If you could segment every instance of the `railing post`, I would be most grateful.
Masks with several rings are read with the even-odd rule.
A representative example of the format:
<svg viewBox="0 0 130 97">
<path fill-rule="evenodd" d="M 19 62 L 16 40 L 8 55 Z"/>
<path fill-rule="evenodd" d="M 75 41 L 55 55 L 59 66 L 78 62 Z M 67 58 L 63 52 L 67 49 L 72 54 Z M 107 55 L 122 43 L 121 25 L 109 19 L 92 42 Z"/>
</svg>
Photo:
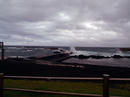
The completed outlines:
<svg viewBox="0 0 130 97">
<path fill-rule="evenodd" d="M 4 42 L 0 42 L 1 54 L 1 62 L 5 61 L 4 60 Z"/>
<path fill-rule="evenodd" d="M 0 97 L 3 97 L 3 78 L 4 74 L 2 73 L 0 73 Z"/>
<path fill-rule="evenodd" d="M 110 75 L 106 74 L 103 74 L 103 97 L 109 97 L 109 79 Z"/>
<path fill-rule="evenodd" d="M 1 51 L 1 59 L 3 63 L 4 60 L 4 48 L 2 48 Z"/>
</svg>

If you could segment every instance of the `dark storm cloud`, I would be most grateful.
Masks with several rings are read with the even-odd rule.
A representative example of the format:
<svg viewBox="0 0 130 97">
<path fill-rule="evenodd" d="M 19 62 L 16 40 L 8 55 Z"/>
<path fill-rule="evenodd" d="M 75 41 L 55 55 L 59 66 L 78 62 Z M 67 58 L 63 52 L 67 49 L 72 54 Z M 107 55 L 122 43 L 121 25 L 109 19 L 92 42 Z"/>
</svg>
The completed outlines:
<svg viewBox="0 0 130 97">
<path fill-rule="evenodd" d="M 129 9 L 130 9 L 129 3 L 130 5 L 130 0 L 76 0 L 0 0 L 0 41 L 4 41 L 7 44 L 30 45 L 62 45 L 85 46 L 130 46 L 129 40 L 130 34 L 130 13 Z"/>
</svg>

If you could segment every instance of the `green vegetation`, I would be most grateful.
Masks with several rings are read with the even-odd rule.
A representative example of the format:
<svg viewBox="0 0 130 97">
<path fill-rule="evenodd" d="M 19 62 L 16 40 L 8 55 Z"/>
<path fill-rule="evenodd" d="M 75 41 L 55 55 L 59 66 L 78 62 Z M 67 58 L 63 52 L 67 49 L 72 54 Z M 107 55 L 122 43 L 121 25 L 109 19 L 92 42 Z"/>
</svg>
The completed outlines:
<svg viewBox="0 0 130 97">
<path fill-rule="evenodd" d="M 77 82 L 61 81 L 48 81 L 32 80 L 16 80 L 6 79 L 4 82 L 4 87 L 7 88 L 19 88 L 28 89 L 45 90 L 49 90 L 65 92 L 70 92 L 83 93 L 96 94 L 100 94 L 101 96 L 102 92 L 102 83 L 92 82 Z M 115 84 L 117 85 L 112 85 L 110 89 L 111 95 L 115 95 L 126 97 L 130 97 L 130 84 L 124 84 L 126 85 L 120 84 Z M 56 95 L 51 95 L 36 93 L 19 92 L 5 91 L 4 94 L 5 97 L 44 97 L 42 96 L 47 97 L 60 97 Z M 60 96 L 61 97 L 69 97 L 67 96 Z"/>
</svg>

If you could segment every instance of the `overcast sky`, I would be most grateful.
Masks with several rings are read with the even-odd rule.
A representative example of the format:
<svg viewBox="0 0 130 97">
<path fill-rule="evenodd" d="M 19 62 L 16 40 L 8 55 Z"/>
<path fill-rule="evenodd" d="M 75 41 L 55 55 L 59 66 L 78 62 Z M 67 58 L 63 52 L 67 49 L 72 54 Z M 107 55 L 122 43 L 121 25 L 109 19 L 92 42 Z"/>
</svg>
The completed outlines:
<svg viewBox="0 0 130 97">
<path fill-rule="evenodd" d="M 6 45 L 33 45 L 52 46 L 50 45 L 57 46 L 104 46 L 111 47 L 109 46 L 120 47 L 130 47 L 130 0 L 0 0 L 0 41 L 4 41 Z"/>
</svg>

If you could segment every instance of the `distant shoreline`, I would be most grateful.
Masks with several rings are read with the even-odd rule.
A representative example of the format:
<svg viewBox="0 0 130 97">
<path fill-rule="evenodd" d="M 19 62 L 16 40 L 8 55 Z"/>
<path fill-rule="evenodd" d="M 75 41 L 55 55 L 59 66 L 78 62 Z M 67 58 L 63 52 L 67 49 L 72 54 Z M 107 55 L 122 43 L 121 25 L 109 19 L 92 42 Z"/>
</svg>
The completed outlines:
<svg viewBox="0 0 130 97">
<path fill-rule="evenodd" d="M 58 45 L 60 46 L 53 46 L 55 45 L 50 46 L 46 45 L 4 45 L 5 47 L 10 46 L 8 47 L 14 46 L 12 47 L 16 46 L 21 47 L 23 46 L 28 47 L 71 47 L 69 45 L 63 46 Z M 94 48 L 130 48 L 130 47 L 118 47 L 114 46 L 116 47 L 108 46 L 73 46 L 76 47 L 81 47 Z"/>
</svg>

